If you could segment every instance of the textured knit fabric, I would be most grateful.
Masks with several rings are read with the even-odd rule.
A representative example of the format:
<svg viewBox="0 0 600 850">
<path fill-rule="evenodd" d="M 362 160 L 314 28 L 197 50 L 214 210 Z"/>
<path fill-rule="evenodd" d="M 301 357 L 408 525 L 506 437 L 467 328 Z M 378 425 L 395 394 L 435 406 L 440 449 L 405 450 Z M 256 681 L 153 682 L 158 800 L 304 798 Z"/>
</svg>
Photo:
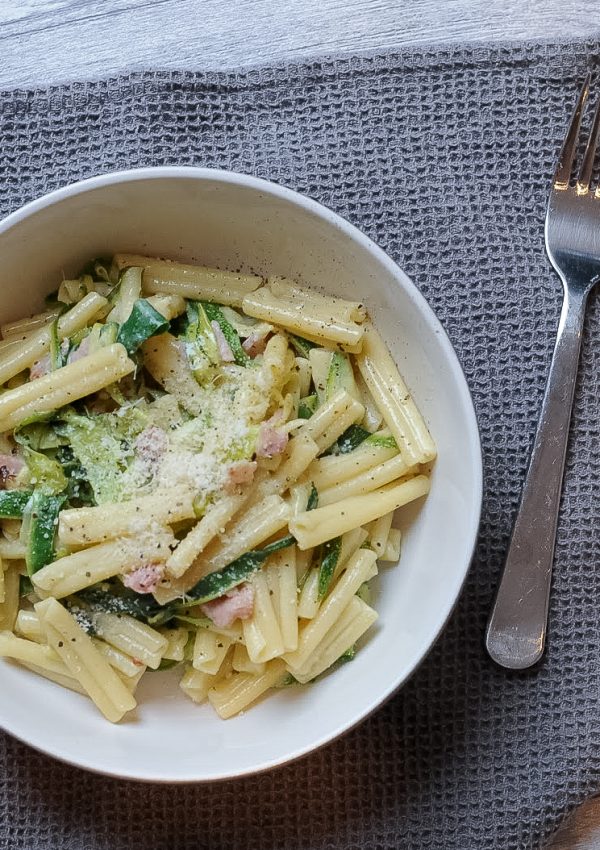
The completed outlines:
<svg viewBox="0 0 600 850">
<path fill-rule="evenodd" d="M 273 850 L 366 850 L 435 848 L 441 850 L 511 850 L 540 847 L 566 811 L 600 786 L 600 620 L 599 605 L 600 511 L 596 492 L 600 478 L 599 424 L 600 302 L 593 295 L 588 310 L 559 525 L 548 653 L 537 673 L 511 675 L 494 668 L 483 650 L 484 626 L 498 578 L 539 409 L 560 308 L 561 291 L 543 251 L 543 223 L 548 183 L 577 89 L 599 50 L 595 44 L 433 50 L 322 61 L 235 74 L 153 73 L 95 83 L 0 95 L 0 213 L 5 214 L 31 199 L 70 181 L 122 167 L 176 163 L 229 168 L 279 181 L 324 202 L 364 230 L 411 275 L 445 325 L 465 369 L 478 412 L 485 458 L 485 501 L 477 555 L 457 610 L 427 661 L 394 699 L 348 736 L 297 763 L 258 777 L 212 786 L 164 788 L 102 778 L 55 762 L 6 736 L 0 736 L 0 847 L 12 850 L 159 850 Z"/>
</svg>

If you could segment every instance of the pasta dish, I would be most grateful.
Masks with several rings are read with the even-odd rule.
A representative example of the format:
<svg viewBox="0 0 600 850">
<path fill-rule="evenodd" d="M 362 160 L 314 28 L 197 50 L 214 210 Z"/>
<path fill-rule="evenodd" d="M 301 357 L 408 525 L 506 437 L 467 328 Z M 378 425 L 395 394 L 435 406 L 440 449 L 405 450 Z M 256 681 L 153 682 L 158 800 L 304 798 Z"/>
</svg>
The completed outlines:
<svg viewBox="0 0 600 850">
<path fill-rule="evenodd" d="M 106 718 L 115 723 L 136 707 L 135 689 L 144 673 L 179 666 L 181 690 L 197 704 L 207 700 L 223 719 L 249 707 L 269 689 L 304 684 L 355 656 L 361 638 L 377 619 L 368 585 L 382 563 L 400 559 L 400 531 L 393 526 L 394 511 L 428 493 L 435 445 L 397 367 L 361 303 L 321 294 L 282 277 L 267 278 L 128 254 L 91 261 L 76 280 L 63 280 L 42 314 L 3 325 L 0 356 L 0 655 L 91 699 Z"/>
</svg>

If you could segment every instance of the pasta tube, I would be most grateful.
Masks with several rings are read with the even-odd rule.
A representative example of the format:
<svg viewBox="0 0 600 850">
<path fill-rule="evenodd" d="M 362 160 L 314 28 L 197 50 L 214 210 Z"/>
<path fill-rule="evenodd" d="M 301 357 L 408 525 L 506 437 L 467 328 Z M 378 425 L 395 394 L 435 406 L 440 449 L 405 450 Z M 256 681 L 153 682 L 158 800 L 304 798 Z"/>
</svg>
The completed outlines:
<svg viewBox="0 0 600 850">
<path fill-rule="evenodd" d="M 355 528 L 342 535 L 341 540 L 341 545 L 337 563 L 331 580 L 336 581 L 339 576 L 346 567 L 347 563 L 360 547 L 364 544 L 368 537 L 368 532 L 362 528 Z"/>
<path fill-rule="evenodd" d="M 369 493 L 404 476 L 415 468 L 409 467 L 402 455 L 398 454 L 393 458 L 367 470 L 363 473 L 350 478 L 320 493 L 319 504 L 325 506 L 349 497 Z"/>
<path fill-rule="evenodd" d="M 294 300 L 277 296 L 266 286 L 245 296 L 242 305 L 243 311 L 248 315 L 283 327 L 301 335 L 310 334 L 313 338 L 357 346 L 361 342 L 364 330 L 363 326 L 354 322 L 339 320 L 335 314 L 327 316 L 319 315 L 311 303 L 307 302 L 306 309 L 300 310 Z"/>
<path fill-rule="evenodd" d="M 212 675 L 216 675 L 219 671 L 232 644 L 231 640 L 223 635 L 219 635 L 211 631 L 199 629 L 196 634 L 194 648 L 192 666 L 198 671 Z"/>
<path fill-rule="evenodd" d="M 194 493 L 190 490 L 181 490 L 176 488 L 156 491 L 151 495 L 121 503 L 110 503 L 97 506 L 60 511 L 58 533 L 61 544 L 68 546 L 84 546 L 128 535 L 139 534 L 157 523 L 163 526 L 194 517 Z"/>
<path fill-rule="evenodd" d="M 159 665 L 164 653 L 168 646 L 168 640 L 157 630 L 127 615 L 98 612 L 94 614 L 94 625 L 96 632 L 104 641 L 151 668 L 156 669 Z"/>
<path fill-rule="evenodd" d="M 19 662 L 33 664 L 48 671 L 60 674 L 68 674 L 68 671 L 54 649 L 47 645 L 43 645 L 14 635 L 9 632 L 0 632 L 0 656 L 11 658 Z"/>
<path fill-rule="evenodd" d="M 290 515 L 290 508 L 279 496 L 273 495 L 265 498 L 251 508 L 232 526 L 226 527 L 224 532 L 212 542 L 182 577 L 170 583 L 170 587 L 157 589 L 155 596 L 161 604 L 176 598 L 192 587 L 205 575 L 222 569 L 243 554 L 255 548 L 267 539 L 282 529 L 288 522 Z"/>
<path fill-rule="evenodd" d="M 69 675 L 68 669 L 63 665 L 64 669 L 64 673 L 58 673 L 28 662 L 22 661 L 21 665 L 40 676 L 61 686 L 87 697 L 89 696 L 85 690 L 76 679 Z"/>
<path fill-rule="evenodd" d="M 350 560 L 345 571 L 329 594 L 323 601 L 316 617 L 308 622 L 301 630 L 297 650 L 291 653 L 287 653 L 283 657 L 292 673 L 297 669 L 301 669 L 311 655 L 338 619 L 357 591 L 361 584 L 371 576 L 376 560 L 376 554 L 370 550 L 360 549 Z"/>
<path fill-rule="evenodd" d="M 0 384 L 4 383 L 25 369 L 29 367 L 49 350 L 51 339 L 51 331 L 48 326 L 44 326 L 38 331 L 30 335 L 17 347 L 12 347 L 0 352 Z M 92 291 L 58 320 L 58 332 L 59 338 L 63 338 L 86 326 L 93 318 L 97 316 L 107 303 L 107 299 Z"/>
<path fill-rule="evenodd" d="M 377 612 L 371 608 L 359 598 L 355 596 L 344 610 L 336 624 L 326 635 L 323 640 L 309 657 L 301 669 L 294 671 L 293 675 L 299 682 L 304 683 L 312 680 L 330 667 L 368 630 L 378 617 Z"/>
<path fill-rule="evenodd" d="M 226 719 L 240 712 L 254 702 L 265 692 L 279 683 L 285 674 L 285 664 L 278 658 L 268 663 L 266 669 L 262 674 L 256 675 L 241 673 L 234 674 L 228 679 L 223 680 L 208 690 L 208 699 L 213 707 L 222 719 Z"/>
<path fill-rule="evenodd" d="M 285 651 L 291 651 L 296 648 L 298 639 L 298 612 L 296 566 L 296 547 L 291 547 L 280 551 L 271 556 L 265 571 L 269 592 L 279 627 Z"/>
<path fill-rule="evenodd" d="M 60 316 L 62 309 L 60 306 L 51 310 L 31 316 L 27 318 L 5 323 L 0 326 L 3 340 L 13 337 L 15 341 L 19 341 L 30 334 L 51 323 Z"/>
<path fill-rule="evenodd" d="M 186 309 L 186 302 L 180 295 L 155 295 L 149 297 L 147 300 L 152 307 L 169 321 L 184 313 Z"/>
<path fill-rule="evenodd" d="M 283 639 L 272 601 L 265 571 L 259 571 L 253 575 L 249 581 L 254 590 L 254 612 L 251 618 L 242 621 L 242 627 L 245 644 L 250 659 L 256 663 L 265 662 L 282 654 L 284 650 Z"/>
<path fill-rule="evenodd" d="M 281 277 L 272 277 L 267 280 L 267 285 L 276 297 L 288 299 L 296 304 L 297 308 L 318 315 L 326 321 L 332 316 L 338 317 L 347 322 L 353 322 L 362 323 L 366 317 L 366 309 L 362 303 L 324 294 L 312 289 L 305 289 L 299 286 L 295 281 Z"/>
<path fill-rule="evenodd" d="M 179 543 L 167 561 L 166 568 L 173 577 L 178 578 L 187 570 L 198 556 L 215 537 L 224 531 L 226 525 L 249 498 L 250 492 L 244 494 L 227 497 L 208 508 L 205 515 Z"/>
<path fill-rule="evenodd" d="M 188 628 L 178 627 L 176 628 L 165 628 L 160 630 L 160 634 L 167 640 L 167 646 L 163 653 L 163 659 L 179 661 L 184 660 L 185 650 L 189 635 Z"/>
<path fill-rule="evenodd" d="M 145 367 L 156 381 L 177 398 L 185 409 L 197 414 L 201 412 L 203 404 L 203 397 L 190 369 L 182 345 L 169 333 L 164 333 L 147 340 L 142 346 Z"/>
<path fill-rule="evenodd" d="M 302 475 L 319 453 L 319 446 L 311 436 L 305 433 L 300 433 L 295 437 L 291 439 L 286 450 L 283 461 L 277 471 L 260 484 L 259 489 L 260 494 L 284 494 L 294 482 Z"/>
<path fill-rule="evenodd" d="M 304 436 L 309 437 L 317 443 L 319 451 L 323 451 L 335 442 L 350 425 L 360 420 L 364 414 L 364 407 L 348 393 L 342 389 L 337 392 L 330 400 L 323 404 L 299 430 L 296 436 L 300 437 Z"/>
<path fill-rule="evenodd" d="M 12 567 L 4 570 L 4 600 L 0 604 L 0 630 L 12 630 L 16 621 L 19 605 L 19 585 L 20 581 L 18 571 Z"/>
<path fill-rule="evenodd" d="M 16 632 L 23 637 L 29 640 L 40 643 L 45 642 L 45 636 L 37 614 L 33 611 L 23 609 L 18 612 L 14 628 Z"/>
<path fill-rule="evenodd" d="M 394 511 L 389 512 L 371 523 L 368 529 L 370 546 L 376 553 L 378 558 L 382 558 L 385 552 L 386 547 L 394 516 Z"/>
<path fill-rule="evenodd" d="M 51 598 L 37 604 L 35 608 L 43 627 L 50 645 L 60 657 L 72 676 L 79 682 L 106 718 L 112 722 L 117 722 L 129 711 L 136 707 L 136 701 L 114 670 L 95 648 L 93 642 L 64 607 L 55 599 Z"/>
<path fill-rule="evenodd" d="M 237 672 L 250 673 L 256 675 L 262 674 L 266 669 L 266 662 L 258 663 L 251 660 L 244 644 L 237 643 L 234 648 L 232 660 L 233 669 Z"/>
<path fill-rule="evenodd" d="M 190 666 L 188 666 L 180 682 L 180 687 L 186 695 L 196 703 L 201 703 L 205 701 L 207 697 L 208 691 L 216 681 L 217 677 L 197 670 Z"/>
<path fill-rule="evenodd" d="M 143 268 L 142 283 L 143 291 L 150 294 L 165 293 L 196 300 L 217 301 L 222 304 L 230 306 L 241 306 L 245 294 L 259 288 L 263 279 L 255 275 L 230 272 L 219 269 L 186 264 L 173 261 L 159 260 L 135 254 L 116 254 L 113 261 L 119 270 L 131 266 L 139 266 Z"/>
<path fill-rule="evenodd" d="M 311 511 L 305 512 L 291 519 L 289 523 L 290 532 L 294 535 L 301 549 L 313 547 L 356 527 L 361 523 L 374 520 L 426 494 L 430 487 L 430 479 L 422 474 L 399 484 L 393 484 L 363 495 L 353 496 Z"/>
<path fill-rule="evenodd" d="M 410 393 L 382 339 L 371 324 L 366 324 L 365 329 L 363 351 L 357 358 L 357 364 L 364 380 L 394 437 L 402 454 L 410 464 L 431 462 L 436 456 L 435 445 Z"/>
<path fill-rule="evenodd" d="M 0 538 L 0 558 L 1 558 L 7 561 L 14 560 L 23 560 L 26 555 L 26 546 L 17 539 L 12 539 Z"/>
<path fill-rule="evenodd" d="M 315 461 L 307 471 L 307 476 L 320 493 L 355 477 L 368 470 L 372 469 L 396 456 L 398 452 L 395 447 L 363 445 L 346 454 L 322 457 Z"/>
<path fill-rule="evenodd" d="M 32 576 L 32 581 L 37 591 L 44 595 L 62 598 L 113 576 L 142 565 L 164 561 L 168 557 L 170 544 L 173 539 L 171 534 L 164 532 L 157 534 L 147 535 L 147 539 L 123 538 L 94 546 L 61 558 L 42 568 Z"/>
<path fill-rule="evenodd" d="M 309 571 L 303 584 L 298 605 L 298 616 L 303 619 L 311 619 L 315 617 L 318 610 L 320 602 L 319 597 L 319 568 L 313 566 Z"/>
<path fill-rule="evenodd" d="M 382 561 L 389 562 L 396 562 L 399 560 L 401 552 L 401 529 L 391 528 L 389 534 L 385 549 L 383 555 L 379 557 Z"/>
<path fill-rule="evenodd" d="M 125 348 L 120 343 L 115 343 L 35 380 L 12 390 L 7 390 L 0 398 L 0 431 L 4 432 L 15 427 L 30 416 L 53 411 L 97 391 L 134 371 L 135 365 L 127 356 Z"/>
<path fill-rule="evenodd" d="M 113 646 L 102 640 L 96 638 L 92 638 L 92 642 L 97 650 L 108 662 L 115 670 L 128 679 L 132 679 L 140 675 L 146 670 L 146 666 L 138 660 L 134 660 L 130 656 Z"/>
</svg>

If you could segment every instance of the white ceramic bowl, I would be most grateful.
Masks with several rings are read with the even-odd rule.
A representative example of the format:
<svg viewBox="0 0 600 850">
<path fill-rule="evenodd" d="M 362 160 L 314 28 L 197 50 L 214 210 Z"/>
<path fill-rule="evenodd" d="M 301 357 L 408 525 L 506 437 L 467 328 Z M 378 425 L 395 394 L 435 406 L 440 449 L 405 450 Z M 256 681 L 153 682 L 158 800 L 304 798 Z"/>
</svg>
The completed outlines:
<svg viewBox="0 0 600 850">
<path fill-rule="evenodd" d="M 41 307 L 42 296 L 55 287 L 63 272 L 74 273 L 88 258 L 121 250 L 189 260 L 216 266 L 290 276 L 318 289 L 365 302 L 426 418 L 439 450 L 429 498 L 403 512 L 401 522 L 405 532 L 401 565 L 382 567 L 376 599 L 380 618 L 354 660 L 311 686 L 283 689 L 235 719 L 220 721 L 208 706 L 196 706 L 180 694 L 173 672 L 148 674 L 141 683 L 136 716 L 114 727 L 103 719 L 90 701 L 0 660 L 0 727 L 40 750 L 82 767 L 122 777 L 168 782 L 201 781 L 240 776 L 282 764 L 325 744 L 363 719 L 407 679 L 434 643 L 458 598 L 472 555 L 480 515 L 482 475 L 479 435 L 470 394 L 458 360 L 438 320 L 407 276 L 375 245 L 352 225 L 319 204 L 285 188 L 247 176 L 209 169 L 168 167 L 108 174 L 68 186 L 31 203 L 0 223 L 0 319 L 15 319 Z"/>
</svg>

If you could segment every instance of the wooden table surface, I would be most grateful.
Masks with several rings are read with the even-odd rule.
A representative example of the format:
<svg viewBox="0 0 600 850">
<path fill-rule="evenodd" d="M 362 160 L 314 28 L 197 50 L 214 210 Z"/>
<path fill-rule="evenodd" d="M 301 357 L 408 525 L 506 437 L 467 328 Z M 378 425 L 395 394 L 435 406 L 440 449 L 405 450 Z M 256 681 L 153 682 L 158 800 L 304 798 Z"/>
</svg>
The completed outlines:
<svg viewBox="0 0 600 850">
<path fill-rule="evenodd" d="M 340 51 L 351 52 L 379 48 L 446 42 L 484 42 L 514 39 L 536 39 L 600 35 L 600 2 L 596 0 L 95 0 L 0 0 L 0 85 L 1 89 L 59 83 L 75 79 L 91 79 L 142 68 L 228 69 Z M 547 850 L 600 850 L 600 798 L 588 801 L 568 819 Z"/>
<path fill-rule="evenodd" d="M 335 51 L 354 52 L 358 50 L 432 42 L 468 41 L 585 36 L 600 31 L 600 3 L 596 0 L 94 0 L 0 0 L 0 88 L 45 84 L 101 76 L 150 66 L 161 68 L 232 68 Z"/>
</svg>

